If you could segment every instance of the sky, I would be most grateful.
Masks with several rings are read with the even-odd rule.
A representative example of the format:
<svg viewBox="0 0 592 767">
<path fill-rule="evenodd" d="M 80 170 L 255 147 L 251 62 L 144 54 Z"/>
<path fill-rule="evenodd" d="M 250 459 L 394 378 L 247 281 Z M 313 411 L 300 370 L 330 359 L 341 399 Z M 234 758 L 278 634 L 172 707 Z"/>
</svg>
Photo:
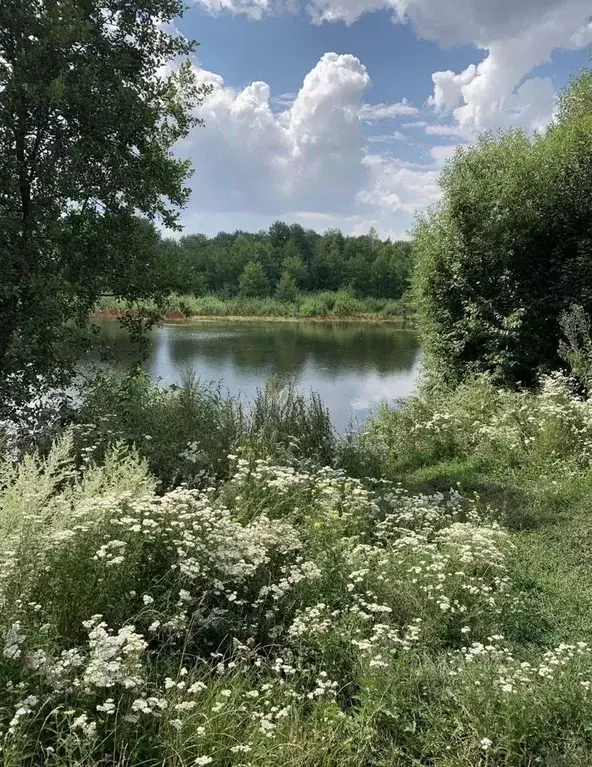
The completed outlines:
<svg viewBox="0 0 592 767">
<path fill-rule="evenodd" d="M 197 112 L 206 127 L 197 127 L 176 147 L 176 153 L 193 161 L 192 197 L 182 216 L 183 233 L 230 231 L 259 231 L 279 219 L 321 231 L 337 227 L 347 234 L 364 234 L 373 226 L 382 237 L 408 238 L 416 214 L 439 199 L 438 173 L 457 145 L 473 143 L 480 132 L 518 127 L 531 131 L 543 129 L 553 117 L 557 93 L 581 67 L 589 65 L 592 40 L 592 3 L 588 0 L 194 0 L 177 26 L 183 34 L 200 42 L 194 63 L 199 80 L 214 84 L 214 90 Z"/>
</svg>

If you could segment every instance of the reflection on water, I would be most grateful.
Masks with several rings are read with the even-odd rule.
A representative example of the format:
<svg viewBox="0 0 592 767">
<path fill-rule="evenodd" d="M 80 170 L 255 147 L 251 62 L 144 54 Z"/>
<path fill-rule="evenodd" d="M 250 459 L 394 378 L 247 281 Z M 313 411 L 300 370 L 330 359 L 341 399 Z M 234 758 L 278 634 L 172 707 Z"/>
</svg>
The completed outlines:
<svg viewBox="0 0 592 767">
<path fill-rule="evenodd" d="M 331 412 L 334 425 L 340 431 L 344 431 L 352 419 L 363 420 L 378 404 L 408 397 L 414 391 L 420 364 L 419 346 L 414 332 L 390 325 L 319 323 L 203 322 L 192 324 L 168 324 L 153 331 L 150 340 L 150 353 L 145 365 L 154 380 L 167 384 L 180 382 L 185 371 L 191 370 L 204 382 L 218 382 L 233 395 L 250 399 L 271 375 L 294 380 L 302 391 L 317 391 Z M 134 360 L 135 349 L 116 321 L 106 321 L 102 323 L 103 335 L 113 353 L 111 367 L 123 370 Z"/>
</svg>

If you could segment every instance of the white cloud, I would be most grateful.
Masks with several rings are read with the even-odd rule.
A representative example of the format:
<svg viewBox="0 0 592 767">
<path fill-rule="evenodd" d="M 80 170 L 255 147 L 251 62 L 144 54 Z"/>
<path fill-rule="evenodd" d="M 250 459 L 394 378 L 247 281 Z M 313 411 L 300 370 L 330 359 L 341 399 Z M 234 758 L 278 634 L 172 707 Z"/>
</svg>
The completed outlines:
<svg viewBox="0 0 592 767">
<path fill-rule="evenodd" d="M 427 135 L 462 139 L 464 141 L 470 141 L 475 138 L 474 132 L 461 128 L 455 124 L 444 124 L 436 123 L 430 124 L 424 123 L 424 130 Z"/>
<path fill-rule="evenodd" d="M 410 104 L 406 98 L 400 102 L 388 104 L 381 103 L 372 105 L 370 104 L 364 104 L 361 110 L 360 115 L 363 120 L 370 122 L 386 119 L 391 119 L 403 116 L 409 116 L 418 114 L 419 110 Z"/>
<path fill-rule="evenodd" d="M 536 66 L 549 60 L 554 50 L 583 48 L 592 42 L 592 8 L 589 0 L 301 0 L 314 23 L 340 20 L 350 24 L 366 13 L 381 9 L 391 10 L 395 23 L 412 23 L 419 35 L 445 46 L 471 44 L 485 52 L 480 63 L 471 65 L 461 72 L 441 71 L 433 73 L 433 93 L 428 103 L 439 112 L 452 114 L 461 130 L 473 132 L 500 127 L 517 126 L 535 130 L 549 122 L 554 109 L 555 98 L 551 81 L 538 78 L 525 79 Z M 299 0 L 196 0 L 213 13 L 227 10 L 257 19 L 266 13 L 290 9 Z M 374 120 L 417 113 L 405 103 L 366 105 L 363 119 Z"/>
<path fill-rule="evenodd" d="M 437 110 L 443 112 L 449 112 L 460 104 L 462 99 L 462 88 L 467 85 L 475 78 L 477 70 L 476 65 L 470 65 L 464 72 L 457 74 L 451 71 L 441 71 L 433 73 L 432 78 L 434 89 L 433 95 L 428 99 L 428 104 Z"/>
<path fill-rule="evenodd" d="M 429 124 L 425 121 L 423 120 L 419 120 L 417 121 L 407 122 L 403 123 L 401 127 L 406 128 L 413 129 L 424 128 Z"/>
<path fill-rule="evenodd" d="M 231 210 L 274 211 L 279 215 L 288 210 L 348 211 L 366 173 L 362 162 L 364 142 L 361 129 L 360 114 L 363 94 L 369 83 L 368 73 L 355 56 L 326 53 L 307 75 L 291 106 L 276 116 L 272 111 L 269 85 L 256 81 L 240 91 L 225 86 L 219 76 L 202 71 L 197 74 L 200 78 L 217 82 L 217 88 L 199 111 L 206 124 L 206 128 L 194 130 L 182 150 L 192 158 L 196 171 L 192 204 L 202 210 Z"/>
<path fill-rule="evenodd" d="M 472 44 L 486 53 L 479 65 L 473 64 L 462 72 L 442 71 L 433 73 L 434 90 L 429 102 L 437 111 L 453 113 L 460 127 L 466 131 L 477 131 L 500 127 L 518 126 L 530 129 L 540 128 L 551 119 L 555 101 L 552 82 L 540 79 L 524 80 L 534 67 L 549 60 L 554 50 L 582 48 L 592 42 L 592 8 L 589 0 L 309 0 L 308 11 L 315 22 L 341 20 L 351 24 L 364 13 L 380 9 L 392 10 L 394 22 L 411 22 L 422 37 L 434 40 L 443 45 Z"/>
<path fill-rule="evenodd" d="M 275 114 L 271 106 L 276 103 L 266 82 L 255 82 L 242 89 L 228 87 L 219 75 L 199 69 L 199 79 L 215 84 L 215 89 L 198 112 L 205 121 L 205 128 L 195 128 L 180 147 L 181 155 L 191 158 L 195 171 L 190 207 L 183 218 L 187 231 L 209 230 L 233 220 L 241 227 L 250 217 L 255 227 L 265 227 L 278 217 L 318 229 L 337 227 L 350 231 L 368 221 L 376 221 L 378 231 L 403 234 L 411 222 L 413 210 L 433 201 L 438 196 L 436 162 L 429 168 L 367 153 L 368 147 L 407 139 L 396 130 L 373 136 L 364 136 L 363 125 L 371 108 L 375 115 L 416 112 L 408 102 L 370 107 L 364 104 L 364 96 L 371 82 L 366 69 L 355 56 L 326 53 L 305 77 L 298 92 L 286 99 L 286 108 Z"/>
<path fill-rule="evenodd" d="M 380 134 L 366 137 L 369 143 L 389 143 L 393 141 L 409 141 L 408 137 L 400 131 L 396 131 L 386 134 Z"/>
<path fill-rule="evenodd" d="M 501 10 L 510 0 L 485 6 L 481 0 L 456 0 L 452 5 L 463 3 L 466 14 L 457 17 L 460 23 L 449 27 L 445 20 L 446 9 L 450 10 L 451 4 L 440 4 L 435 0 L 408 0 L 416 5 L 414 19 L 420 32 L 441 42 L 472 43 L 486 51 L 486 57 L 476 66 L 472 65 L 459 74 L 449 71 L 433 73 L 434 91 L 430 102 L 438 111 L 452 112 L 461 130 L 477 131 L 500 127 L 516 126 L 531 129 L 541 128 L 551 119 L 555 103 L 554 86 L 549 79 L 537 78 L 524 79 L 536 66 L 549 60 L 554 50 L 581 47 L 591 40 L 590 18 L 592 13 L 589 0 L 530 0 L 513 4 L 504 17 Z M 417 15 L 420 4 L 424 11 L 431 5 L 432 14 Z"/>
<path fill-rule="evenodd" d="M 439 172 L 433 168 L 418 165 L 412 166 L 394 158 L 389 158 L 376 155 L 369 155 L 363 160 L 370 173 L 370 180 L 367 186 L 358 193 L 358 200 L 361 204 L 382 212 L 397 212 L 412 214 L 418 209 L 437 201 L 440 197 L 440 189 L 438 183 Z"/>
<path fill-rule="evenodd" d="M 254 20 L 259 20 L 272 10 L 271 3 L 267 0 L 194 0 L 212 15 L 216 15 L 224 11 L 228 11 L 237 15 L 245 15 Z"/>
<path fill-rule="evenodd" d="M 446 161 L 453 157 L 457 147 L 457 145 L 437 145 L 430 148 L 430 154 L 433 158 L 439 165 L 443 165 Z"/>
</svg>

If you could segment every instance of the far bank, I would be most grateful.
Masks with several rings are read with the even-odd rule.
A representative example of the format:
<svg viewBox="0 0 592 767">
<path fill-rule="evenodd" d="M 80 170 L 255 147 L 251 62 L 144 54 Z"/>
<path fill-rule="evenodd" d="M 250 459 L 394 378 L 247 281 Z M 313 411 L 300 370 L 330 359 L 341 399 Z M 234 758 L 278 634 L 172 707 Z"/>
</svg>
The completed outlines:
<svg viewBox="0 0 592 767">
<path fill-rule="evenodd" d="M 345 291 L 303 294 L 295 301 L 287 302 L 268 297 L 264 298 L 235 297 L 227 299 L 212 295 L 197 297 L 186 295 L 171 295 L 158 304 L 153 301 L 141 301 L 130 305 L 109 296 L 102 297 L 96 308 L 95 315 L 99 317 L 116 317 L 144 311 L 159 312 L 165 320 L 178 322 L 189 321 L 227 320 L 232 321 L 254 321 L 361 322 L 411 324 L 414 319 L 414 311 L 408 295 L 398 299 L 365 298 L 361 300 Z"/>
</svg>

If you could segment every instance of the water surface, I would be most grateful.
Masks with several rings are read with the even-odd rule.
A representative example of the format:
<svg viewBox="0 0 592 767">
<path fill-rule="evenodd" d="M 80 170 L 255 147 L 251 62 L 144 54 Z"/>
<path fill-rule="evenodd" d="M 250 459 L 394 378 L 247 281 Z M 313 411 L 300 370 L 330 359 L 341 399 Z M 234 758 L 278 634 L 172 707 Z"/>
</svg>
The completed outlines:
<svg viewBox="0 0 592 767">
<path fill-rule="evenodd" d="M 348 323 L 255 322 L 203 322 L 166 324 L 151 332 L 149 342 L 149 356 L 144 364 L 152 378 L 163 385 L 181 382 L 186 371 L 193 371 L 203 383 L 217 382 L 232 395 L 248 401 L 272 374 L 284 380 L 292 379 L 302 392 L 316 391 L 330 410 L 333 424 L 342 433 L 351 422 L 361 422 L 382 402 L 394 403 L 414 393 L 420 366 L 420 354 L 417 339 L 413 332 L 390 324 Z M 104 321 L 101 326 L 113 355 L 111 367 L 124 370 L 136 353 L 125 332 L 116 321 Z"/>
</svg>

